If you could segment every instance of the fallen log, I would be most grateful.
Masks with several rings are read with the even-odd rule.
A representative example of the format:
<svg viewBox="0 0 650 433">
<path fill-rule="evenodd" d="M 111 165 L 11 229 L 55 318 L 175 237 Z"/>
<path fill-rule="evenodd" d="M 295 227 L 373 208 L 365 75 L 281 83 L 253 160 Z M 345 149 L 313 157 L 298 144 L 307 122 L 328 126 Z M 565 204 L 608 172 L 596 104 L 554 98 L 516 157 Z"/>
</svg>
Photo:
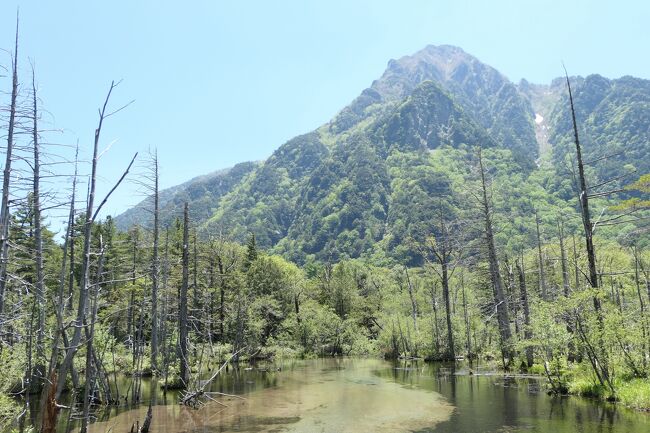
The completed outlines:
<svg viewBox="0 0 650 433">
<path fill-rule="evenodd" d="M 202 403 L 200 399 L 204 397 L 226 407 L 226 405 L 212 398 L 211 395 L 220 395 L 239 398 L 245 400 L 244 397 L 216 392 L 206 392 L 205 390 L 218 375 L 224 370 L 231 360 L 242 352 L 244 347 L 231 355 L 209 379 L 205 381 L 197 381 L 197 388 L 193 391 L 184 393 L 181 398 L 181 404 L 195 408 L 198 408 Z"/>
</svg>

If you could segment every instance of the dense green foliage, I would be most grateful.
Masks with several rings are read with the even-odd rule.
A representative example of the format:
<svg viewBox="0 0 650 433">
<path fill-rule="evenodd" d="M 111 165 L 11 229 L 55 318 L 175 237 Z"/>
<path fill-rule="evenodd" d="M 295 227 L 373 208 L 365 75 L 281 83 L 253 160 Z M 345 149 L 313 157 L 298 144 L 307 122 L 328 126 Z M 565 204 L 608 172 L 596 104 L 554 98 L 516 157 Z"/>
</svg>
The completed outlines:
<svg viewBox="0 0 650 433">
<path fill-rule="evenodd" d="M 650 173 L 650 159 L 648 155 L 648 145 L 650 136 L 650 81 L 627 76 L 619 79 L 610 80 L 598 75 L 591 75 L 583 79 L 578 79 L 575 91 L 576 115 L 581 131 L 586 161 L 598 160 L 593 167 L 594 173 L 598 178 L 605 180 L 624 175 L 636 169 L 637 175 L 608 185 L 609 189 L 629 183 L 641 174 Z M 550 120 L 550 140 L 553 144 L 553 159 L 558 166 L 566 166 L 567 156 L 576 153 L 572 146 L 573 135 L 570 114 L 562 108 L 567 106 L 567 96 L 563 94 L 552 112 Z"/>
</svg>

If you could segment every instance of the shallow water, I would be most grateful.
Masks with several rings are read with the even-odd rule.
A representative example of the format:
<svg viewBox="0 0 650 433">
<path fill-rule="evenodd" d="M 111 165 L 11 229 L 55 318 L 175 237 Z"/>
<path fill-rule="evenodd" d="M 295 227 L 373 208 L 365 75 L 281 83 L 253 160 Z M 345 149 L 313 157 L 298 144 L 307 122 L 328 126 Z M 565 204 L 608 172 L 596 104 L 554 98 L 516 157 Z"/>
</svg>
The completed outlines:
<svg viewBox="0 0 650 433">
<path fill-rule="evenodd" d="M 220 404 L 211 401 L 197 410 L 178 405 L 178 395 L 168 393 L 165 400 L 160 394 L 154 395 L 152 433 L 191 432 L 391 432 L 477 433 L 529 432 L 534 433 L 639 433 L 650 432 L 650 415 L 636 412 L 611 404 L 603 404 L 576 397 L 550 397 L 540 388 L 541 382 L 535 378 L 510 378 L 502 376 L 468 375 L 440 364 L 408 363 L 394 363 L 372 359 L 320 359 L 279 364 L 265 371 L 241 368 L 229 371 L 213 383 L 210 390 L 243 396 L 247 399 L 219 398 Z M 146 404 L 136 409 L 116 408 L 98 415 L 103 421 L 94 422 L 88 430 L 92 433 L 121 433 L 130 431 L 132 424 L 145 418 Z M 147 396 L 155 383 L 148 381 L 143 383 L 143 395 Z"/>
<path fill-rule="evenodd" d="M 285 365 L 280 371 L 264 372 L 252 370 L 238 371 L 239 379 L 235 382 L 218 384 L 213 389 L 231 393 L 230 387 L 236 388 L 248 385 L 252 388 L 244 392 L 245 400 L 230 398 L 219 398 L 220 402 L 229 406 L 224 407 L 215 402 L 210 402 L 197 410 L 174 405 L 154 407 L 151 433 L 195 432 L 393 432 L 429 429 L 442 421 L 448 420 L 454 409 L 441 395 L 432 391 L 405 386 L 379 374 L 380 370 L 390 369 L 390 364 L 378 360 L 358 359 L 322 359 Z M 128 432 L 133 423 L 144 418 L 146 407 L 122 413 L 104 422 L 97 422 L 89 429 L 89 433 Z"/>
</svg>

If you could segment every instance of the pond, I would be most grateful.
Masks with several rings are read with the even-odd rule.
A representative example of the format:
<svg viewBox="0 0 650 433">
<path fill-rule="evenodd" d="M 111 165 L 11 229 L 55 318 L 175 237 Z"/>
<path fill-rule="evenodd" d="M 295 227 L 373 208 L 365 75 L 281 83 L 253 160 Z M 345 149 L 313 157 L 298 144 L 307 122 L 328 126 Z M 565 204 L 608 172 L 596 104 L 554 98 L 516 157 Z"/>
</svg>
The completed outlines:
<svg viewBox="0 0 650 433">
<path fill-rule="evenodd" d="M 583 433 L 593 432 L 630 433 L 650 432 L 650 415 L 611 404 L 600 403 L 577 397 L 551 397 L 544 392 L 543 382 L 536 378 L 513 378 L 500 375 L 482 375 L 480 368 L 475 375 L 468 375 L 466 370 L 452 370 L 449 365 L 411 362 L 396 363 L 374 359 L 331 358 L 325 359 L 291 361 L 265 368 L 245 368 L 231 369 L 212 383 L 211 390 L 241 396 L 245 398 L 219 397 L 219 403 L 209 401 L 198 410 L 178 405 L 178 394 L 154 394 L 152 433 L 247 432 L 415 432 L 475 433 L 530 432 Z M 143 421 L 147 408 L 145 403 L 136 409 L 112 408 L 98 415 L 100 419 L 89 427 L 91 433 L 128 432 L 136 421 Z M 144 381 L 143 395 L 148 396 L 150 390 L 159 388 L 154 382 Z"/>
</svg>

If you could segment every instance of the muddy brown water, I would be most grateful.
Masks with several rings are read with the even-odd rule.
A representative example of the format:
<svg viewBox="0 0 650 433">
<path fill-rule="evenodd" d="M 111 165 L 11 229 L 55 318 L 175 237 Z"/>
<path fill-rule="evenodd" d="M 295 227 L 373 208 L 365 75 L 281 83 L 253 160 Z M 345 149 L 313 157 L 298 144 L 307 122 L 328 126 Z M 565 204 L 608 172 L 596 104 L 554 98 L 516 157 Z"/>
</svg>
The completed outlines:
<svg viewBox="0 0 650 433">
<path fill-rule="evenodd" d="M 511 378 L 500 375 L 466 375 L 462 365 L 454 366 L 413 362 L 396 363 L 374 359 L 341 358 L 291 361 L 261 368 L 245 368 L 231 369 L 213 382 L 210 390 L 242 396 L 245 400 L 229 397 L 215 397 L 220 403 L 209 401 L 198 410 L 178 405 L 178 394 L 154 392 L 152 433 L 255 432 L 264 433 L 291 432 L 368 432 L 503 433 L 509 432 L 556 433 L 650 433 L 650 415 L 633 411 L 616 405 L 599 403 L 578 397 L 550 397 L 543 391 L 543 382 L 536 378 Z M 90 426 L 89 433 L 127 433 L 136 421 L 143 421 L 149 401 L 135 408 L 115 407 L 96 413 L 97 421 Z M 158 390 L 158 384 L 147 379 L 143 383 L 143 396 L 150 396 L 151 389 Z M 126 377 L 120 385 L 124 389 L 129 386 Z M 78 426 L 73 425 L 72 431 L 78 431 Z"/>
</svg>

